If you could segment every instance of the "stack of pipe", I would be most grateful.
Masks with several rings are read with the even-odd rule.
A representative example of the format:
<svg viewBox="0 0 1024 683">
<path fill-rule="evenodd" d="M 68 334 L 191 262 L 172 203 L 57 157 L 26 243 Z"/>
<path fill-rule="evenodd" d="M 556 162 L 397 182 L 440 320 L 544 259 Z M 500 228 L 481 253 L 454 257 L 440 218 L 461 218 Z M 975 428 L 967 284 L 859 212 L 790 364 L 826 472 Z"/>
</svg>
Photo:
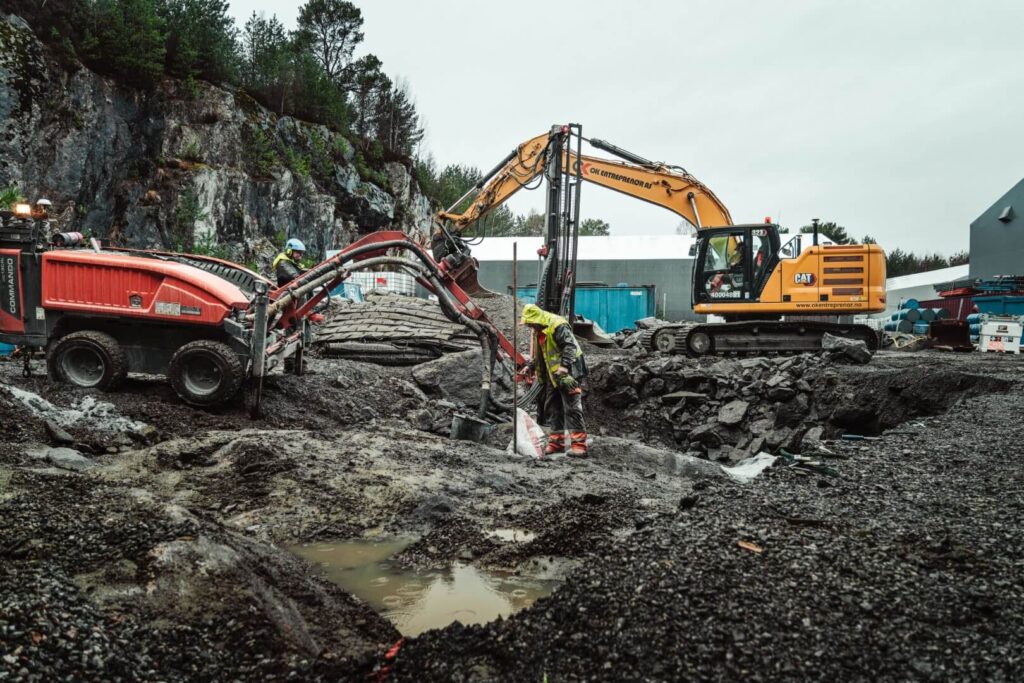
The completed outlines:
<svg viewBox="0 0 1024 683">
<path fill-rule="evenodd" d="M 893 314 L 890 320 L 883 327 L 884 331 L 892 332 L 911 333 L 924 336 L 928 335 L 930 323 L 936 320 L 940 320 L 949 318 L 949 312 L 941 308 L 921 308 L 918 302 L 912 298 L 904 303 L 902 308 Z"/>
<path fill-rule="evenodd" d="M 915 307 L 913 308 L 903 308 L 893 313 L 889 321 L 884 324 L 883 330 L 889 332 L 910 333 L 914 332 L 914 325 L 920 321 L 921 317 L 919 309 Z"/>
</svg>

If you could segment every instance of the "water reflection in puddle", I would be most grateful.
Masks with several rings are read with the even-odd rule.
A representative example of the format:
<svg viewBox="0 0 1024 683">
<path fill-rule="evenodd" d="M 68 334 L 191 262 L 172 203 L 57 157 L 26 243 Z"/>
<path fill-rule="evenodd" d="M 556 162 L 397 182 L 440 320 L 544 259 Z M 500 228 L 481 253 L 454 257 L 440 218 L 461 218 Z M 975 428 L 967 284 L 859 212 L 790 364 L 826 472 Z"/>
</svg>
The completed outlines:
<svg viewBox="0 0 1024 683">
<path fill-rule="evenodd" d="M 414 636 L 430 629 L 443 627 L 457 620 L 464 624 L 486 623 L 528 607 L 538 599 L 551 593 L 559 582 L 550 580 L 532 580 L 505 572 L 481 570 L 471 566 L 459 564 L 445 570 L 415 571 L 397 567 L 388 560 L 410 543 L 413 539 L 393 539 L 381 541 L 352 541 L 307 544 L 291 547 L 292 552 L 316 564 L 328 579 L 362 599 L 393 623 L 403 635 Z"/>
</svg>

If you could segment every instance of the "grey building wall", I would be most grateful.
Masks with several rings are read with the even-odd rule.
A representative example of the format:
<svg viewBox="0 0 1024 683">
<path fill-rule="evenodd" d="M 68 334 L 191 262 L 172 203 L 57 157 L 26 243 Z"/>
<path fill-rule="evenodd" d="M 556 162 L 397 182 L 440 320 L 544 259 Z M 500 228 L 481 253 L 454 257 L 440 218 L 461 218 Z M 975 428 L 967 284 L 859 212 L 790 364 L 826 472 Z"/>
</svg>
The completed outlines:
<svg viewBox="0 0 1024 683">
<path fill-rule="evenodd" d="M 972 223 L 970 227 L 970 276 L 974 278 L 1001 275 L 1024 275 L 1024 180 L 1021 180 L 1002 197 Z M 999 220 L 1008 208 L 1010 220 Z"/>
<path fill-rule="evenodd" d="M 577 262 L 577 282 L 602 282 L 610 286 L 623 282 L 631 286 L 656 285 L 657 310 L 661 313 L 664 305 L 664 317 L 671 321 L 699 319 L 691 310 L 691 295 L 692 259 L 665 259 L 661 260 L 612 261 L 608 260 Z M 489 261 L 480 263 L 479 282 L 489 289 L 503 293 L 511 292 L 512 261 Z M 518 264 L 518 283 L 521 288 L 538 282 L 539 265 L 535 258 Z"/>
</svg>

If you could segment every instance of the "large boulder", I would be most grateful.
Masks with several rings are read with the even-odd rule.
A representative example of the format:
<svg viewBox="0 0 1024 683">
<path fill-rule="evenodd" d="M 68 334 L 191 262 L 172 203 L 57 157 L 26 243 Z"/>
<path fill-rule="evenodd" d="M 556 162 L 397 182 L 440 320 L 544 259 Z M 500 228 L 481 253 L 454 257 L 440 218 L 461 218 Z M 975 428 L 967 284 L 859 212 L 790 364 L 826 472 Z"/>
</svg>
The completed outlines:
<svg viewBox="0 0 1024 683">
<path fill-rule="evenodd" d="M 719 409 L 718 416 L 718 421 L 722 424 L 731 426 L 740 424 L 746 415 L 749 406 L 748 402 L 741 400 L 734 400 L 724 405 Z"/>
<path fill-rule="evenodd" d="M 77 472 L 83 472 L 98 466 L 94 461 L 83 455 L 78 451 L 71 448 L 63 447 L 49 448 L 46 452 L 46 459 L 59 468 Z"/>
<path fill-rule="evenodd" d="M 482 376 L 481 352 L 478 348 L 462 352 L 447 354 L 437 359 L 416 366 L 412 373 L 414 379 L 421 390 L 429 396 L 446 399 L 454 403 L 475 408 L 480 404 Z"/>
<path fill-rule="evenodd" d="M 871 361 L 872 355 L 865 342 L 861 340 L 854 340 L 825 333 L 822 339 L 822 349 L 828 352 L 833 359 L 842 359 L 858 364 L 865 364 Z"/>
</svg>

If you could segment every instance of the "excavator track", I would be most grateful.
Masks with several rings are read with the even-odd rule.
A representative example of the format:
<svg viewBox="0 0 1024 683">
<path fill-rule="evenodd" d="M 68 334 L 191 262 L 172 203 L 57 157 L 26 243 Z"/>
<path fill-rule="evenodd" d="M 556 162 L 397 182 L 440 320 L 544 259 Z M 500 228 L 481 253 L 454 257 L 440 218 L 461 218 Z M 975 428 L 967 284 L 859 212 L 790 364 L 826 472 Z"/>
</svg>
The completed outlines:
<svg viewBox="0 0 1024 683">
<path fill-rule="evenodd" d="M 676 341 L 676 332 L 685 325 L 673 324 L 666 324 L 661 326 L 644 330 L 640 334 L 637 346 L 649 350 L 657 350 L 666 353 L 671 353 L 675 351 Z"/>
<path fill-rule="evenodd" d="M 711 355 L 770 355 L 790 353 L 815 352 L 821 349 L 821 341 L 825 333 L 840 337 L 864 341 L 872 354 L 879 348 L 879 337 L 875 330 L 865 325 L 809 321 L 747 321 L 728 323 L 692 323 L 674 324 L 644 331 L 639 342 L 647 349 L 696 357 Z"/>
</svg>

